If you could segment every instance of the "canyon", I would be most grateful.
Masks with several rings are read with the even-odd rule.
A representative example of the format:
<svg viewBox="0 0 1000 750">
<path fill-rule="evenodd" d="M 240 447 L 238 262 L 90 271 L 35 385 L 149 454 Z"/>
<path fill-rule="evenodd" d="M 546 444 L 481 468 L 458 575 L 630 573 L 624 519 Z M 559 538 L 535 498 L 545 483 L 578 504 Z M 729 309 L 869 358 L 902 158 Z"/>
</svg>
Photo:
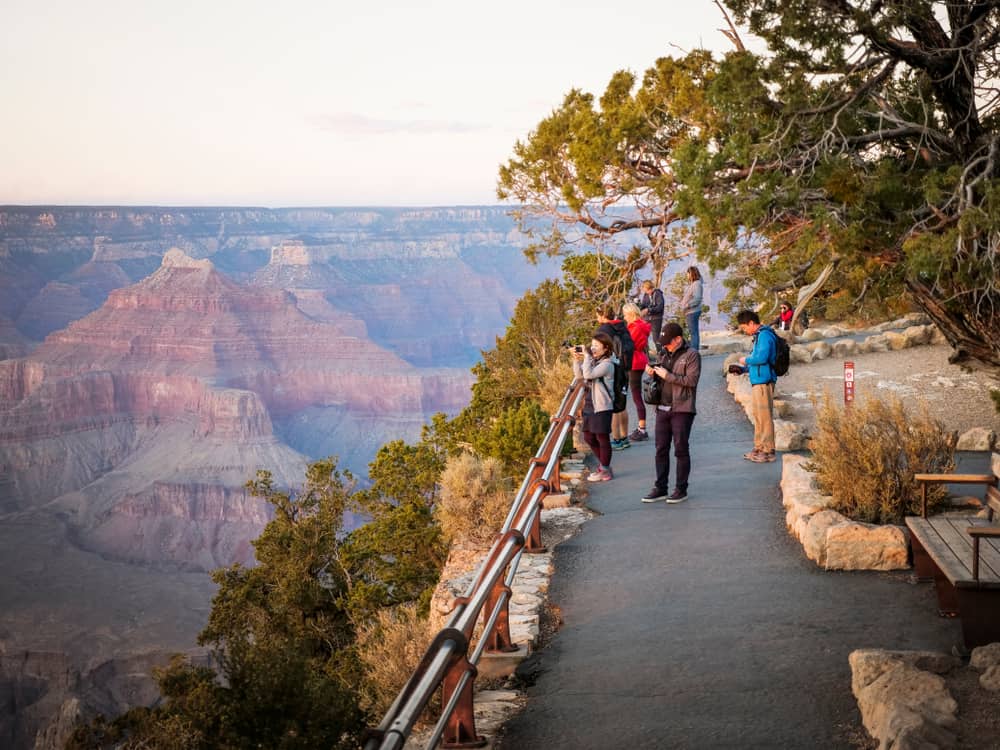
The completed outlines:
<svg viewBox="0 0 1000 750">
<path fill-rule="evenodd" d="M 522 241 L 502 208 L 368 209 L 281 209 L 0 207 L 0 562 L 8 573 L 0 581 L 0 746 L 57 748 L 76 718 L 118 711 L 156 696 L 148 671 L 174 651 L 190 651 L 208 613 L 213 588 L 207 572 L 233 563 L 254 564 L 252 543 L 268 519 L 267 508 L 243 488 L 259 469 L 269 470 L 280 486 L 295 488 L 309 460 L 331 455 L 360 476 L 380 445 L 392 439 L 412 440 L 434 412 L 456 413 L 469 400 L 469 367 L 503 330 L 519 295 L 556 271 L 552 263 L 532 267 L 521 256 Z"/>
</svg>

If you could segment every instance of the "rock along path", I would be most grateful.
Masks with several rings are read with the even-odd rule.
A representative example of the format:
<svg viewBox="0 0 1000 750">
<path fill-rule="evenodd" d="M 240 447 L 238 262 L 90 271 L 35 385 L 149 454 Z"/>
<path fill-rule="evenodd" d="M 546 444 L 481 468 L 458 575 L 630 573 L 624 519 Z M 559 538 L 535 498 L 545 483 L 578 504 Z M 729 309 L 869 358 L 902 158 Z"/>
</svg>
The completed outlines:
<svg viewBox="0 0 1000 750">
<path fill-rule="evenodd" d="M 653 440 L 614 454 L 615 481 L 591 486 L 590 507 L 602 514 L 557 548 L 550 600 L 561 609 L 564 624 L 538 658 L 541 670 L 523 712 L 507 723 L 500 746 L 504 748 L 849 748 L 859 735 L 860 717 L 850 687 L 849 653 L 858 648 L 927 649 L 946 651 L 961 640 L 957 622 L 937 617 L 932 586 L 913 584 L 911 573 L 825 572 L 808 560 L 786 530 L 778 490 L 781 462 L 754 465 L 741 457 L 752 445 L 752 427 L 725 390 L 719 357 L 705 357 L 692 443 L 693 466 L 688 501 L 678 505 L 640 503 L 653 478 Z"/>
</svg>

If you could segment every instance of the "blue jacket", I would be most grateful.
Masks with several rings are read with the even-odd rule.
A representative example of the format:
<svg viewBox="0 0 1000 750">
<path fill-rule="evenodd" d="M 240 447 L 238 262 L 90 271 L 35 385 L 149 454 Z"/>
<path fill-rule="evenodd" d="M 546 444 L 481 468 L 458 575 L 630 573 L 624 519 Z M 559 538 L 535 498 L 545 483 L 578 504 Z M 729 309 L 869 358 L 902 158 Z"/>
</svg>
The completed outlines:
<svg viewBox="0 0 1000 750">
<path fill-rule="evenodd" d="M 746 358 L 746 365 L 751 385 L 767 384 L 778 380 L 773 368 L 776 355 L 776 333 L 770 328 L 762 325 L 754 337 L 752 352 Z"/>
</svg>

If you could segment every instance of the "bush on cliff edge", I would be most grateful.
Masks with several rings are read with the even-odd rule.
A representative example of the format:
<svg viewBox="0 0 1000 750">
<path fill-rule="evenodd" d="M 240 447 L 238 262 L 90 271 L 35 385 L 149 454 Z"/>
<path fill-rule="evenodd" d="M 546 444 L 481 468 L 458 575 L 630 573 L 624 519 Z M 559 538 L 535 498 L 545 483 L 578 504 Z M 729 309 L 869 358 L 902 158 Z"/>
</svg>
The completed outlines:
<svg viewBox="0 0 1000 750">
<path fill-rule="evenodd" d="M 920 490 L 913 478 L 914 473 L 947 473 L 954 469 L 955 435 L 946 431 L 941 423 L 931 417 L 924 404 L 920 404 L 917 413 L 908 412 L 899 398 L 893 395 L 887 402 L 870 397 L 845 410 L 827 393 L 817 408 L 817 428 L 812 441 L 813 460 L 805 467 L 816 474 L 816 481 L 821 490 L 833 497 L 833 509 L 854 520 L 871 523 L 902 523 L 904 516 L 920 514 Z M 929 506 L 933 509 L 942 503 L 947 493 L 942 485 L 928 488 Z"/>
</svg>

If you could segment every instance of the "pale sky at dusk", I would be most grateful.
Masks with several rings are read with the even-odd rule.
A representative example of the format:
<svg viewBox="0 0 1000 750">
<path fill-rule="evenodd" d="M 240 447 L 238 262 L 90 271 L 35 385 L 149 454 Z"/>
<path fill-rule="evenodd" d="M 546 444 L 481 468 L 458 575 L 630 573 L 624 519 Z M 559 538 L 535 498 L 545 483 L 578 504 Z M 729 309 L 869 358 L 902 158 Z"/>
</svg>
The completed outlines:
<svg viewBox="0 0 1000 750">
<path fill-rule="evenodd" d="M 731 45 L 718 30 L 725 24 L 712 0 L 638 0 L 628 3 L 508 0 L 487 4 L 442 0 L 415 3 L 377 0 L 349 5 L 319 1 L 117 0 L 5 0 L 0 11 L 0 85 L 4 113 L 0 121 L 0 204 L 117 204 L 289 206 L 494 204 L 497 166 L 509 157 L 515 139 L 522 138 L 575 87 L 600 94 L 613 72 L 624 67 L 640 74 L 658 57 L 702 46 L 722 51 Z"/>
</svg>

